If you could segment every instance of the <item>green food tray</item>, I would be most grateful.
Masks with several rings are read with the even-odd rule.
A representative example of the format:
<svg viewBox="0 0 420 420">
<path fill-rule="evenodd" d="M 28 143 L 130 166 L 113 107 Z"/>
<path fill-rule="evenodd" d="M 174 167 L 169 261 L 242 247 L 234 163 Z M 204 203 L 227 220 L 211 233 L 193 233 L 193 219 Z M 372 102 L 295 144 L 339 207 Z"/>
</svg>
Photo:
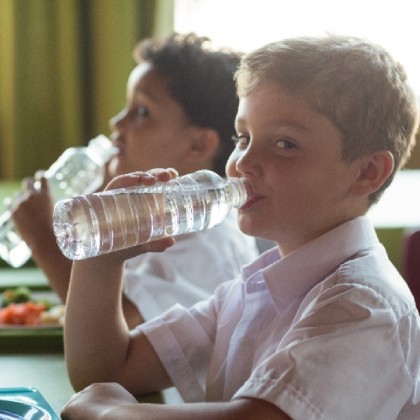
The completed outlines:
<svg viewBox="0 0 420 420">
<path fill-rule="evenodd" d="M 63 328 L 58 326 L 57 327 L 43 328 L 35 328 L 15 327 L 0 328 L 0 354 L 21 353 L 59 353 L 63 352 Z"/>
</svg>

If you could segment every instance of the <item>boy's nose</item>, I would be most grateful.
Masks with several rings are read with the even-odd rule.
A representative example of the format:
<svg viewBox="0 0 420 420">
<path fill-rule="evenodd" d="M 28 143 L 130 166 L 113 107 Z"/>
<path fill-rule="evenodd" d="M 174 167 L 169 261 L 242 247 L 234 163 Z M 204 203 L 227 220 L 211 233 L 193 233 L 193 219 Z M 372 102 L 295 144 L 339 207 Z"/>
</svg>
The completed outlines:
<svg viewBox="0 0 420 420">
<path fill-rule="evenodd" d="M 116 128 L 121 129 L 123 126 L 123 124 L 122 124 L 127 114 L 124 110 L 123 110 L 114 116 L 110 118 L 109 123 L 110 128 L 113 130 Z"/>
<path fill-rule="evenodd" d="M 263 164 L 262 158 L 256 147 L 249 145 L 246 150 L 244 150 L 238 158 L 236 162 L 236 167 L 239 172 L 252 174 L 255 176 L 261 175 L 261 168 Z"/>
</svg>

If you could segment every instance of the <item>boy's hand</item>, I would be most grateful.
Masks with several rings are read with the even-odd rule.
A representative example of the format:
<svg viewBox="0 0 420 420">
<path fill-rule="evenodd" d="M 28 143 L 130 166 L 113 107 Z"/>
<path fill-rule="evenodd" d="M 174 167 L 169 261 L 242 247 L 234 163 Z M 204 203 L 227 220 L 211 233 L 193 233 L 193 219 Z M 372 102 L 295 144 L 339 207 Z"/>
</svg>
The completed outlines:
<svg viewBox="0 0 420 420">
<path fill-rule="evenodd" d="M 114 383 L 101 383 L 99 384 L 94 384 L 86 388 L 82 391 L 74 395 L 64 408 L 61 414 L 61 419 L 68 420 L 75 419 L 82 420 L 84 419 L 89 420 L 109 418 L 117 418 L 112 415 L 113 410 L 120 415 L 122 410 L 132 405 L 138 405 L 137 400 L 127 391 L 121 385 Z"/>
<path fill-rule="evenodd" d="M 31 249 L 40 245 L 45 240 L 46 232 L 55 241 L 52 232 L 52 222 L 53 204 L 47 181 L 41 172 L 33 178 L 25 178 L 22 182 L 23 192 L 19 197 L 13 210 L 13 221 L 21 236 Z"/>
<path fill-rule="evenodd" d="M 118 176 L 112 179 L 106 187 L 105 190 L 110 190 L 120 188 L 125 188 L 144 185 L 145 186 L 152 186 L 158 182 L 166 182 L 178 176 L 178 172 L 172 168 L 165 169 L 161 168 L 157 168 L 144 172 L 139 171 L 123 175 Z"/>
</svg>

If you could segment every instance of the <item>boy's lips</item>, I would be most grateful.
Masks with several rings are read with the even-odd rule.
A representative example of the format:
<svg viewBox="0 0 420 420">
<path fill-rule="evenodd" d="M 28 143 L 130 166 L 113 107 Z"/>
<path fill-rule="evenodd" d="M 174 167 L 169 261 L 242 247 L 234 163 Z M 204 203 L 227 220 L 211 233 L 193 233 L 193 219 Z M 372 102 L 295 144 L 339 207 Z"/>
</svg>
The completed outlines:
<svg viewBox="0 0 420 420">
<path fill-rule="evenodd" d="M 122 155 L 124 153 L 124 149 L 121 142 L 119 141 L 114 141 L 114 147 L 117 151 L 117 155 Z"/>
<path fill-rule="evenodd" d="M 124 143 L 121 135 L 113 133 L 111 136 L 111 140 L 112 140 L 114 147 L 118 151 L 117 154 L 120 155 L 124 152 L 123 143 Z"/>
<path fill-rule="evenodd" d="M 250 196 L 243 206 L 239 209 L 247 209 L 254 205 L 256 202 L 261 200 L 262 198 L 263 200 L 263 196 L 259 195 L 252 195 L 254 196 Z"/>
<path fill-rule="evenodd" d="M 259 201 L 264 198 L 264 196 L 255 192 L 252 187 L 248 182 L 246 185 L 247 193 L 248 197 L 245 203 L 240 209 L 247 209 L 254 205 L 257 201 Z"/>
</svg>

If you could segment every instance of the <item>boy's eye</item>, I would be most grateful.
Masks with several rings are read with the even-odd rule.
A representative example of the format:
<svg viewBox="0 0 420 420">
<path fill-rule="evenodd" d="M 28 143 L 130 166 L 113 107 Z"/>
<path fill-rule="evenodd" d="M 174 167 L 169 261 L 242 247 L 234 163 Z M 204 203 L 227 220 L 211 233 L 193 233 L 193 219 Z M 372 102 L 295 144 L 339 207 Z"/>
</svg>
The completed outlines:
<svg viewBox="0 0 420 420">
<path fill-rule="evenodd" d="M 285 138 L 279 139 L 273 139 L 271 144 L 277 148 L 284 150 L 289 150 L 297 148 L 296 143 L 292 140 Z M 246 149 L 249 145 L 250 141 L 250 137 L 246 135 L 240 134 L 236 134 L 231 137 L 237 149 Z"/>
<path fill-rule="evenodd" d="M 282 149 L 292 149 L 297 147 L 295 143 L 290 140 L 286 139 L 276 140 L 276 146 Z"/>
<path fill-rule="evenodd" d="M 148 116 L 149 113 L 147 108 L 143 106 L 131 106 L 126 112 L 127 117 L 132 121 L 134 122 L 138 119 L 142 119 Z"/>
<path fill-rule="evenodd" d="M 148 115 L 148 111 L 146 107 L 142 106 L 138 106 L 135 110 L 135 114 L 136 116 L 145 117 Z"/>
<path fill-rule="evenodd" d="M 235 145 L 235 147 L 240 149 L 245 148 L 248 146 L 249 142 L 249 137 L 242 135 L 236 135 L 236 134 L 232 136 L 232 139 Z"/>
</svg>

